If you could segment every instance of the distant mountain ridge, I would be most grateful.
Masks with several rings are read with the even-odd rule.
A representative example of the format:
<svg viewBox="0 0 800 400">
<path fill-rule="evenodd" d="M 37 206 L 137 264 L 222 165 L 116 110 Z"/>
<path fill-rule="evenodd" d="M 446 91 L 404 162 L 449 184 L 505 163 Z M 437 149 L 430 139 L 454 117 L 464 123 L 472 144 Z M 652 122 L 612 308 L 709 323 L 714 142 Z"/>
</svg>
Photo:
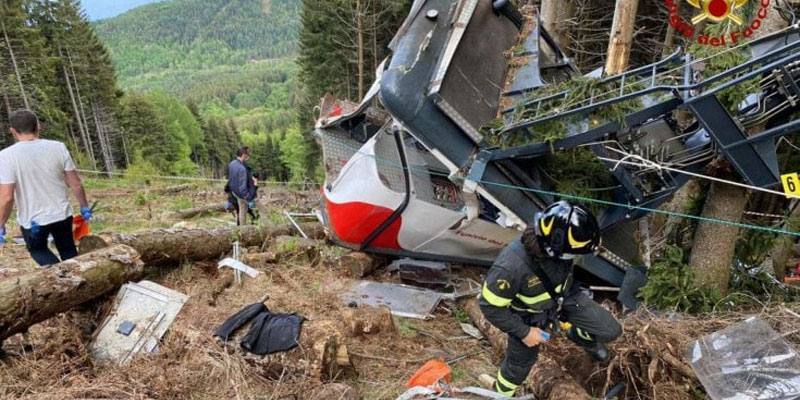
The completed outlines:
<svg viewBox="0 0 800 400">
<path fill-rule="evenodd" d="M 123 85 L 131 78 L 143 75 L 178 69 L 206 69 L 222 65 L 240 65 L 254 60 L 275 59 L 296 54 L 300 15 L 301 0 L 173 0 L 165 2 L 157 2 L 139 7 L 113 18 L 97 22 L 95 26 L 97 33 L 110 49 Z"/>
</svg>

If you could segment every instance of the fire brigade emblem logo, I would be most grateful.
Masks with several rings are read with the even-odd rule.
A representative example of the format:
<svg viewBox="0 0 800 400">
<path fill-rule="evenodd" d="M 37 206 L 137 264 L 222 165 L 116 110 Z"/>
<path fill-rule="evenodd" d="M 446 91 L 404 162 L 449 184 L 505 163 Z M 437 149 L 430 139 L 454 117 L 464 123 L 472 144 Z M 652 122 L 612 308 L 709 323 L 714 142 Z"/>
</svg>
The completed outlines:
<svg viewBox="0 0 800 400">
<path fill-rule="evenodd" d="M 743 7 L 747 2 L 747 0 L 687 0 L 687 3 L 696 8 L 701 10 L 701 13 L 692 18 L 691 22 L 695 25 L 705 20 L 716 22 L 721 22 L 728 19 L 738 25 L 742 25 L 744 22 L 740 16 L 736 12 L 736 10 Z"/>
<path fill-rule="evenodd" d="M 501 279 L 497 281 L 497 287 L 502 291 L 508 290 L 510 288 L 510 284 L 507 280 Z"/>
<path fill-rule="evenodd" d="M 530 276 L 527 281 L 527 286 L 528 288 L 532 288 L 538 285 L 540 282 L 539 278 L 535 276 Z"/>
<path fill-rule="evenodd" d="M 755 31 L 759 29 L 770 11 L 771 5 L 775 0 L 760 0 L 756 2 L 750 21 L 746 21 L 742 15 L 742 12 L 749 0 L 686 0 L 686 2 L 698 12 L 691 20 L 686 20 L 679 14 L 679 0 L 664 0 L 668 11 L 668 19 L 669 25 L 686 38 L 692 40 L 701 45 L 720 46 L 736 45 L 741 41 L 751 37 Z M 722 33 L 715 33 L 696 31 L 696 25 L 704 21 L 715 23 L 730 21 L 730 26 Z"/>
</svg>

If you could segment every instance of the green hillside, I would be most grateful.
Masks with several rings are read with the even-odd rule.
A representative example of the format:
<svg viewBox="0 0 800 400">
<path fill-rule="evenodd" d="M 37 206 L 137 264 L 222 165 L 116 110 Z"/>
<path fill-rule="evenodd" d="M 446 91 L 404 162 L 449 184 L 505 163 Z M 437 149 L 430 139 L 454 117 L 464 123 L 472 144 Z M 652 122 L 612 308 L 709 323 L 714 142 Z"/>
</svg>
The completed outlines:
<svg viewBox="0 0 800 400">
<path fill-rule="evenodd" d="M 95 27 L 97 32 L 111 50 L 121 82 L 125 87 L 134 77 L 166 70 L 183 69 L 207 69 L 222 65 L 240 65 L 250 61 L 293 56 L 297 49 L 300 0 L 174 0 L 139 7 L 117 17 L 98 22 Z"/>
</svg>

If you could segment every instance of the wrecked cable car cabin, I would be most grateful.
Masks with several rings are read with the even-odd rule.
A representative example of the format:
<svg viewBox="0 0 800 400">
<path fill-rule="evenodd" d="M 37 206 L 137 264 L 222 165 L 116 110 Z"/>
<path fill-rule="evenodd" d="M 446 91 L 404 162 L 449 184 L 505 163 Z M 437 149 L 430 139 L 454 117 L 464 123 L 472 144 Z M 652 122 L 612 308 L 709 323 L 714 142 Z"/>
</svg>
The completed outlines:
<svg viewBox="0 0 800 400">
<path fill-rule="evenodd" d="M 539 210 L 559 198 L 591 202 L 603 230 L 604 251 L 578 261 L 582 277 L 601 285 L 620 287 L 628 300 L 645 281 L 640 264 L 635 222 L 669 199 L 695 173 L 702 173 L 714 159 L 726 158 L 749 186 L 771 188 L 779 185 L 776 139 L 800 131 L 800 122 L 789 117 L 800 109 L 800 38 L 797 25 L 749 43 L 749 59 L 714 76 L 699 78 L 692 68 L 697 63 L 679 49 L 661 61 L 609 77 L 598 70 L 582 76 L 531 12 L 524 15 L 506 0 L 417 0 L 389 47 L 393 53 L 376 70 L 376 80 L 359 105 L 326 97 L 320 107 L 315 133 L 323 149 L 326 178 L 323 189 L 325 222 L 338 244 L 370 252 L 440 261 L 490 265 L 499 251 L 525 227 Z M 588 154 L 609 180 L 601 201 L 560 191 L 552 178 L 547 156 L 578 149 Z M 717 96 L 726 90 L 756 80 L 756 89 L 730 113 Z M 590 82 L 577 100 L 573 88 L 563 82 Z M 749 136 L 746 129 L 756 124 L 767 125 L 763 132 Z M 681 125 L 675 118 L 679 111 L 691 121 Z"/>
</svg>

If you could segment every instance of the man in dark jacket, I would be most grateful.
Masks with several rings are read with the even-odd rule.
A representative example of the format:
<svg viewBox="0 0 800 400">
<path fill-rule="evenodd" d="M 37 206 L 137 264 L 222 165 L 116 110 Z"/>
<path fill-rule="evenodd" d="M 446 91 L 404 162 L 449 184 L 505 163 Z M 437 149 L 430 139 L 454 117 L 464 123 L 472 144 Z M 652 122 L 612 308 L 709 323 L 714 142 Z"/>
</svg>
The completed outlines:
<svg viewBox="0 0 800 400">
<path fill-rule="evenodd" d="M 555 325 L 569 326 L 567 336 L 599 361 L 608 361 L 609 355 L 604 344 L 617 338 L 621 333 L 621 327 L 612 315 L 573 285 L 573 258 L 596 251 L 600 244 L 599 229 L 595 217 L 585 208 L 562 201 L 552 205 L 537 215 L 533 223 L 501 252 L 488 273 L 479 300 L 480 307 L 487 320 L 508 335 L 508 347 L 495 382 L 495 391 L 510 398 L 524 381 L 538 357 L 539 345 L 550 336 L 544 329 Z"/>
<path fill-rule="evenodd" d="M 237 158 L 230 162 L 228 169 L 228 181 L 227 186 L 237 201 L 238 212 L 237 217 L 237 224 L 242 225 L 246 224 L 246 218 L 249 208 L 255 208 L 255 201 L 257 190 L 257 180 L 253 177 L 250 169 L 245 163 L 250 157 L 250 152 L 249 148 L 245 146 L 240 148 L 237 152 Z"/>
</svg>

